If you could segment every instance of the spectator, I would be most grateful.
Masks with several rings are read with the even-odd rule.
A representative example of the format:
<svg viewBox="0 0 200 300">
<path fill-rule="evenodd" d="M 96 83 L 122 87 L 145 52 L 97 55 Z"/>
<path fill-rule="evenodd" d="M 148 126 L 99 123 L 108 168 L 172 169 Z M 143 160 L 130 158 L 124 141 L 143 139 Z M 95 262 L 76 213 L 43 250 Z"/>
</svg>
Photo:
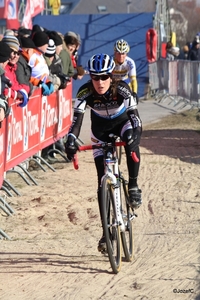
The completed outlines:
<svg viewBox="0 0 200 300">
<path fill-rule="evenodd" d="M 61 37 L 63 41 L 63 49 L 61 50 L 59 55 L 61 59 L 63 69 L 63 73 L 69 77 L 72 78 L 75 72 L 75 70 L 73 66 L 69 51 L 68 51 L 66 46 L 64 42 L 64 38 L 61 34 Z"/>
<path fill-rule="evenodd" d="M 66 77 L 62 72 L 62 66 L 60 57 L 56 54 L 56 46 L 53 39 L 49 39 L 49 42 L 48 47 L 45 53 L 46 60 L 50 70 L 50 74 L 49 76 L 50 80 L 54 83 L 54 87 L 56 83 L 57 85 L 57 89 L 65 89 L 68 81 Z M 62 138 L 55 143 L 47 147 L 42 150 L 42 156 L 43 158 L 48 160 L 49 163 L 53 163 L 57 161 L 57 160 L 54 155 L 54 151 L 49 151 L 55 149 L 65 152 L 65 149 L 62 140 Z M 56 78 L 60 81 L 54 82 Z"/>
<path fill-rule="evenodd" d="M 4 36 L 2 40 L 4 42 L 10 47 L 12 51 L 11 54 L 9 61 L 5 68 L 5 73 L 6 77 L 8 77 L 12 83 L 12 87 L 10 89 L 11 93 L 9 95 L 7 89 L 5 89 L 4 93 L 15 100 L 19 99 L 21 103 L 18 105 L 22 107 L 26 105 L 28 101 L 28 95 L 30 91 L 30 86 L 26 84 L 20 84 L 17 79 L 16 72 L 17 67 L 17 63 L 19 59 L 21 49 L 20 47 L 19 40 L 14 36 Z"/>
<path fill-rule="evenodd" d="M 24 27 L 20 27 L 18 30 L 18 38 L 23 37 L 21 36 L 26 37 L 30 37 L 30 36 L 32 32 L 31 30 Z"/>
<path fill-rule="evenodd" d="M 12 29 L 10 29 L 14 32 L 14 36 L 18 37 L 18 29 L 14 29 L 16 28 Z"/>
<path fill-rule="evenodd" d="M 53 31 L 48 31 L 47 33 L 49 37 L 49 38 L 53 40 L 56 46 L 56 53 L 59 57 L 61 50 L 62 52 L 63 46 L 63 42 L 62 38 L 60 34 L 57 33 L 59 32 Z"/>
<path fill-rule="evenodd" d="M 78 66 L 77 64 L 78 60 L 78 50 L 81 44 L 80 36 L 73 32 L 69 31 L 64 36 L 64 40 L 67 50 L 69 51 L 73 66 L 75 70 L 75 72 L 73 76 L 73 79 L 82 79 L 85 73 L 85 71 L 81 65 Z"/>
<path fill-rule="evenodd" d="M 178 57 L 178 59 L 187 60 L 188 59 L 188 55 L 189 51 L 188 45 L 184 45 L 180 51 L 180 53 Z"/>
<path fill-rule="evenodd" d="M 9 61 L 10 56 L 12 52 L 11 48 L 5 43 L 1 41 L 0 42 L 0 126 L 1 128 L 1 123 L 5 117 L 6 117 L 9 115 L 10 109 L 6 98 L 4 95 L 4 91 L 6 87 L 8 89 L 11 85 L 11 81 L 5 77 L 5 68 L 7 64 Z"/>
<path fill-rule="evenodd" d="M 34 25 L 33 26 L 30 34 L 30 38 L 33 39 L 33 35 L 34 36 L 36 32 L 43 32 L 44 30 L 45 29 L 37 24 L 36 24 Z"/>
<path fill-rule="evenodd" d="M 171 61 L 172 61 L 177 59 L 180 53 L 180 48 L 178 47 L 174 47 L 172 43 L 169 41 L 168 43 L 167 41 L 166 48 L 166 60 Z"/>
<path fill-rule="evenodd" d="M 55 90 L 62 89 L 66 88 L 67 84 L 67 77 L 66 79 L 62 72 L 62 66 L 60 57 L 56 54 L 56 47 L 54 41 L 51 39 L 49 39 L 49 42 L 48 47 L 45 53 L 45 59 L 49 68 L 50 72 L 49 76 L 49 80 L 54 84 L 54 88 Z"/>
<path fill-rule="evenodd" d="M 64 36 L 64 40 L 67 47 L 71 55 L 72 63 L 73 61 L 73 65 L 76 69 L 76 67 L 78 63 L 78 49 L 80 48 L 81 42 L 80 36 L 74 32 L 70 31 L 68 31 Z"/>
<path fill-rule="evenodd" d="M 173 46 L 173 45 L 169 40 L 166 44 L 166 60 L 170 61 L 173 60 L 174 60 L 174 56 L 170 53 L 170 51 Z"/>
<path fill-rule="evenodd" d="M 48 34 L 49 38 L 53 40 L 55 44 L 56 48 L 56 52 L 53 61 L 52 61 L 54 65 L 58 64 L 60 69 L 61 70 L 52 70 L 52 73 L 62 74 L 62 78 L 64 75 L 64 78 L 68 81 L 70 81 L 70 76 L 67 74 L 65 74 L 61 58 L 60 57 L 60 53 L 63 49 L 63 41 L 60 35 L 55 31 L 49 31 Z M 55 59 L 56 61 L 54 61 Z M 55 62 L 57 61 L 57 63 Z"/>
<path fill-rule="evenodd" d="M 30 85 L 30 94 L 32 93 L 35 87 L 40 87 L 38 86 L 42 85 L 42 93 L 45 95 L 49 94 L 46 91 L 50 90 L 49 89 L 47 85 L 43 82 L 42 82 L 38 79 L 32 76 L 32 69 L 29 63 L 29 61 L 35 50 L 37 49 L 32 39 L 28 37 L 20 37 L 20 41 L 22 50 L 18 63 L 18 67 L 16 71 L 17 78 L 20 83 L 25 83 Z"/>
<path fill-rule="evenodd" d="M 33 85 L 31 81 L 31 68 L 28 63 L 29 61 L 29 59 L 33 53 L 33 49 L 36 49 L 36 47 L 32 40 L 30 38 L 21 36 L 20 39 L 20 45 L 22 50 L 20 54 L 19 61 L 18 59 L 16 73 L 17 79 L 20 84 L 24 84 L 29 85 L 30 88 L 29 97 L 33 91 Z"/>
<path fill-rule="evenodd" d="M 192 61 L 200 61 L 200 38 L 198 34 L 193 41 L 192 46 L 190 50 L 188 55 L 188 59 Z"/>
<path fill-rule="evenodd" d="M 8 29 L 4 32 L 4 36 L 10 36 L 10 35 L 14 36 L 15 35 L 13 30 L 9 29 Z"/>
<path fill-rule="evenodd" d="M 184 59 L 188 59 L 189 48 L 188 45 L 187 45 L 183 46 Z"/>
<path fill-rule="evenodd" d="M 173 61 L 174 60 L 177 60 L 180 54 L 180 48 L 178 47 L 172 47 L 170 51 L 171 53 L 174 57 Z"/>
<path fill-rule="evenodd" d="M 47 79 L 49 74 L 49 69 L 43 56 L 47 49 L 49 40 L 48 35 L 44 32 L 41 31 L 40 33 L 39 31 L 34 34 L 32 39 L 36 47 L 36 48 L 33 53 L 33 54 L 30 58 L 29 63 L 32 69 L 32 76 L 35 78 L 44 82 L 46 82 Z"/>
<path fill-rule="evenodd" d="M 29 57 L 29 61 L 28 63 L 31 68 L 31 80 L 33 84 L 34 85 L 39 86 L 41 83 L 42 89 L 42 94 L 47 96 L 54 92 L 54 87 L 52 83 L 48 78 L 50 73 L 49 69 L 44 57 L 44 53 L 46 52 L 48 46 L 49 38 L 47 34 L 43 31 L 36 31 L 33 36 L 32 39 L 37 49 L 33 49 L 33 54 Z"/>
</svg>

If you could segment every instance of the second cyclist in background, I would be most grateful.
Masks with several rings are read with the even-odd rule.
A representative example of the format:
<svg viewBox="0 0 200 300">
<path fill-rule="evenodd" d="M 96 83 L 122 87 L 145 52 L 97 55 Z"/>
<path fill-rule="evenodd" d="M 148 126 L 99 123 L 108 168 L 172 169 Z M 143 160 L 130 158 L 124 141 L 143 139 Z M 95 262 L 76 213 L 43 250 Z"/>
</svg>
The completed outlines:
<svg viewBox="0 0 200 300">
<path fill-rule="evenodd" d="M 128 54 L 130 50 L 130 46 L 129 45 L 125 40 L 121 39 L 115 42 L 114 49 L 114 55 L 115 67 L 112 73 L 114 78 L 112 79 L 125 81 L 129 86 L 132 92 L 136 94 L 137 95 L 138 86 L 137 83 L 136 70 L 136 66 L 134 60 L 130 58 L 127 54 Z M 137 101 L 138 103 L 138 98 Z"/>
</svg>

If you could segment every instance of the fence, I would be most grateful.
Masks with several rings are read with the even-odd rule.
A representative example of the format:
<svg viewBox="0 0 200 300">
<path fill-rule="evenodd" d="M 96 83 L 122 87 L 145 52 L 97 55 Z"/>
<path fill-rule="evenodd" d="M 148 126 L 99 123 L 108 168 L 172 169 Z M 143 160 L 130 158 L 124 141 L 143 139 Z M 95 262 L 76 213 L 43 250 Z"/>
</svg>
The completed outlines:
<svg viewBox="0 0 200 300">
<path fill-rule="evenodd" d="M 2 122 L 2 126 L 0 130 L 0 189 L 6 190 L 4 184 L 6 177 L 6 173 L 29 158 L 37 153 L 44 148 L 52 144 L 67 134 L 72 120 L 72 84 L 70 81 L 66 89 L 55 92 L 49 96 L 42 96 L 40 88 L 36 89 L 30 98 L 28 103 L 25 107 L 21 108 L 11 99 L 8 100 L 11 107 L 11 111 L 8 117 Z M 0 206 L 8 215 L 13 212 L 6 201 L 0 197 L 0 201 L 5 205 L 0 205 Z M 0 228 L 0 238 L 3 237 L 8 238 L 8 237 Z M 27 171 L 23 168 L 25 172 Z"/>
<path fill-rule="evenodd" d="M 179 60 L 175 61 L 160 60 L 149 64 L 149 81 L 151 92 L 151 94 L 161 101 L 164 101 L 169 95 L 173 101 L 174 100 L 175 104 L 183 102 L 183 105 L 191 104 L 189 105 L 194 106 L 200 107 L 200 62 L 196 61 Z"/>
</svg>

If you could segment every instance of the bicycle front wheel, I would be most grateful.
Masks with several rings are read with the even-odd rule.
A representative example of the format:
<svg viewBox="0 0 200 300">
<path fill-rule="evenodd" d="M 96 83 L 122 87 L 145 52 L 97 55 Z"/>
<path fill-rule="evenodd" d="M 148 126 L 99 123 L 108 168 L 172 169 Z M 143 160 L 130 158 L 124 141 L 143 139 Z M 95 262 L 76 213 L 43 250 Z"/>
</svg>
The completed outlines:
<svg viewBox="0 0 200 300">
<path fill-rule="evenodd" d="M 109 178 L 105 177 L 103 180 L 101 190 L 101 194 L 102 200 L 101 198 L 102 212 L 102 223 L 106 242 L 107 250 L 107 252 L 112 269 L 115 274 L 116 274 L 120 271 L 121 267 L 121 244 L 120 227 L 118 223 L 117 225 L 115 210 L 114 199 L 114 195 L 112 185 Z"/>
<path fill-rule="evenodd" d="M 133 230 L 133 220 L 134 216 L 128 204 L 127 199 L 128 196 L 127 191 L 127 183 L 123 177 L 120 178 L 121 182 L 121 187 L 120 191 L 121 195 L 121 208 L 122 216 L 125 226 L 125 231 L 122 231 L 121 234 L 122 244 L 126 261 L 130 262 L 133 260 L 134 256 L 134 249 Z"/>
</svg>

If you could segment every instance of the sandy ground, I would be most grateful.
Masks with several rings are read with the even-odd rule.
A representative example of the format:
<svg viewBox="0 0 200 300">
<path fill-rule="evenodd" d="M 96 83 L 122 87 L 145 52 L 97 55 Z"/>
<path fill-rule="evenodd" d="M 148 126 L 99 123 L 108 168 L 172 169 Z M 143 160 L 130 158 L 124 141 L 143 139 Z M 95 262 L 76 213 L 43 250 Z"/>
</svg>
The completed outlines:
<svg viewBox="0 0 200 300">
<path fill-rule="evenodd" d="M 143 299 L 159 300 L 190 299 L 195 300 L 200 299 L 200 176 L 199 170 L 200 158 L 200 144 L 199 134 L 192 130 L 173 129 L 169 130 L 160 130 L 159 124 L 152 130 L 150 125 L 145 127 L 141 144 L 141 165 L 139 183 L 143 196 L 143 205 L 137 210 L 138 216 L 134 222 L 135 260 L 131 263 L 122 261 L 122 269 L 118 275 L 113 274 L 107 257 L 97 252 L 97 243 L 102 234 L 96 197 L 96 173 L 91 152 L 79 152 L 79 170 L 74 170 L 72 163 L 65 163 L 61 157 L 60 162 L 55 165 L 56 173 L 45 166 L 46 172 L 39 168 L 31 172 L 38 185 L 33 183 L 29 186 L 19 177 L 15 173 L 8 178 L 22 196 L 7 197 L 6 200 L 14 210 L 14 214 L 7 216 L 4 211 L 0 209 L 0 226 L 12 240 L 0 239 L 0 300 L 82 300 L 95 300 L 99 299 L 114 300 L 129 299 L 134 300 Z M 126 165 L 123 157 L 121 169 L 126 173 Z"/>
</svg>

